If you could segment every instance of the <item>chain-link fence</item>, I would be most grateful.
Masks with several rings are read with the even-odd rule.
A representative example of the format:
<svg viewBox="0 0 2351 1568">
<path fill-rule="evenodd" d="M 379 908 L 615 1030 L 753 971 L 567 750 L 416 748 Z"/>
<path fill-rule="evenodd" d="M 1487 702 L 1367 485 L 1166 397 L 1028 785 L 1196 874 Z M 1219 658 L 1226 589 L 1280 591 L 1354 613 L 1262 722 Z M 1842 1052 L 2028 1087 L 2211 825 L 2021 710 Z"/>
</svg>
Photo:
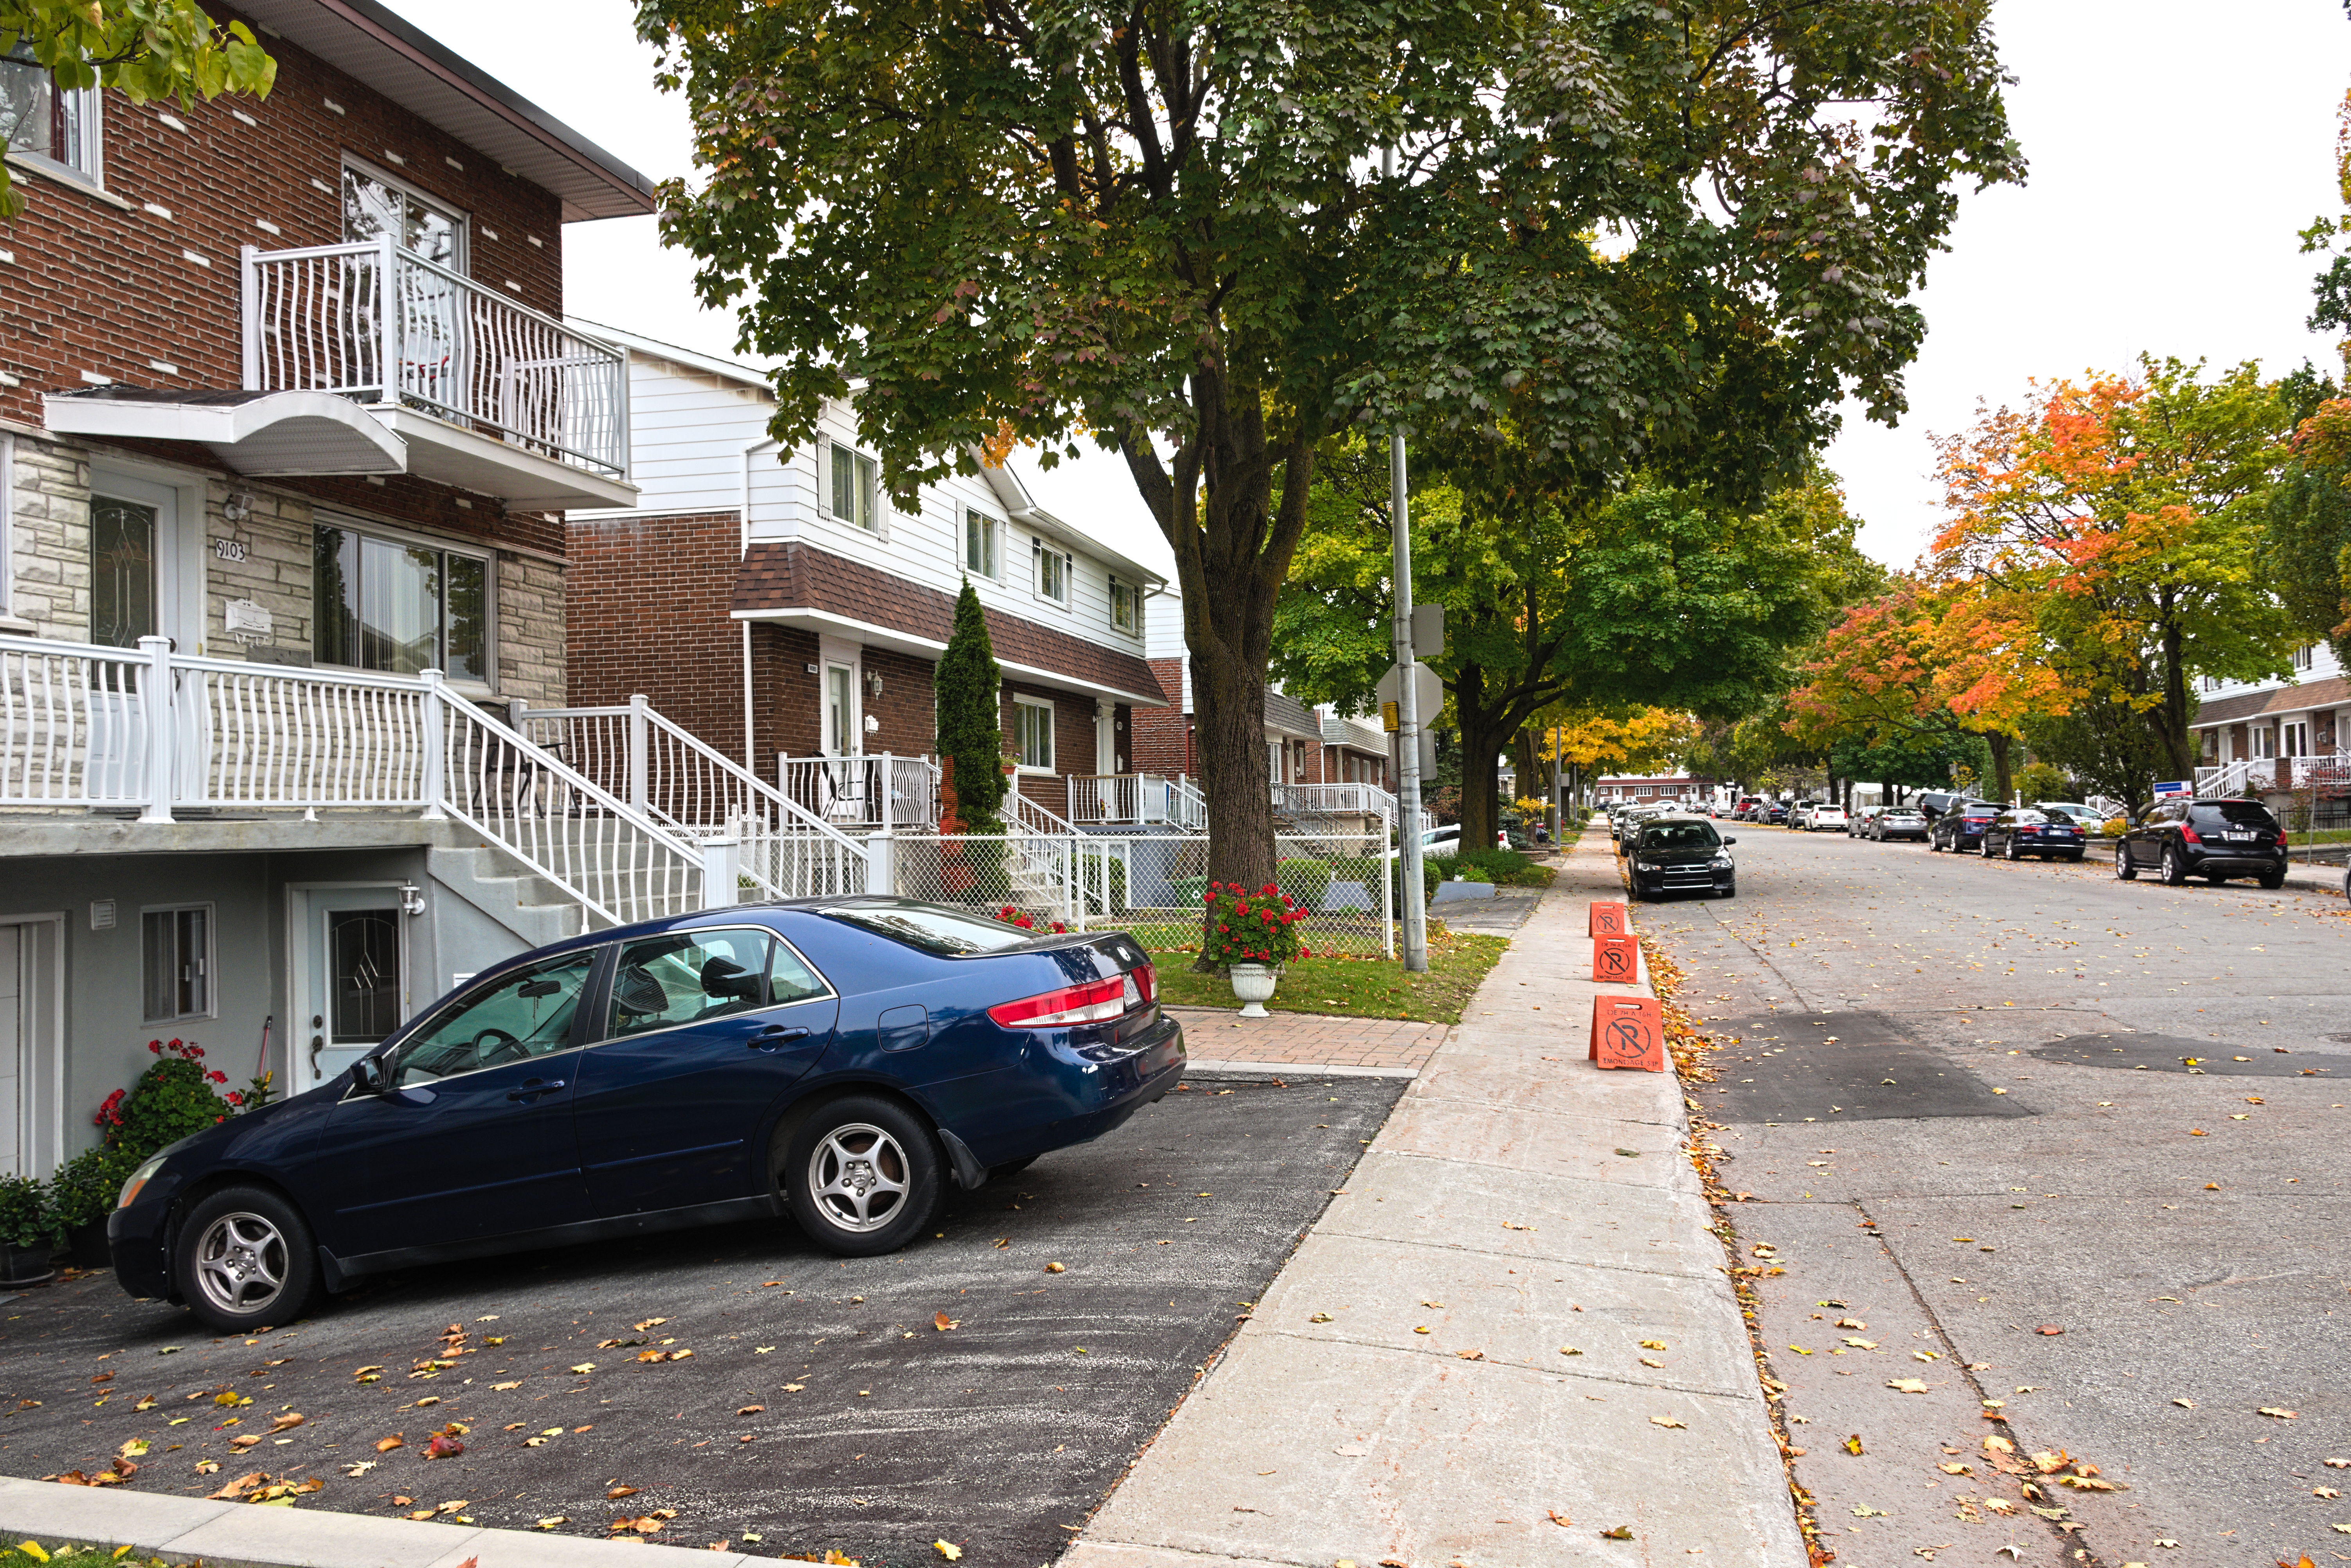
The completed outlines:
<svg viewBox="0 0 2351 1568">
<path fill-rule="evenodd" d="M 893 835 L 888 840 L 893 885 L 901 896 L 1026 915 L 1040 929 L 1124 929 L 1155 952 L 1195 950 L 1201 941 L 1208 842 L 1206 834 Z M 1282 892 L 1311 912 L 1297 928 L 1304 946 L 1317 953 L 1393 956 L 1395 950 L 1395 862 L 1385 832 L 1278 835 L 1276 880 Z"/>
</svg>

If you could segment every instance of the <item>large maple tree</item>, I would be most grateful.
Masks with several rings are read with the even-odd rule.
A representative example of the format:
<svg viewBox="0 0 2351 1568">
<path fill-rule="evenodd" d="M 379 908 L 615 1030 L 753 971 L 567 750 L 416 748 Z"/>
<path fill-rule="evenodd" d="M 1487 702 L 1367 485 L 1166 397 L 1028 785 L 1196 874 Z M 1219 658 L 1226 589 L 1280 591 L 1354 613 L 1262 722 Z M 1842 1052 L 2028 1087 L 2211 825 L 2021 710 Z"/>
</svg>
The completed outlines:
<svg viewBox="0 0 2351 1568">
<path fill-rule="evenodd" d="M 1445 435 L 1511 423 L 1519 442 L 1597 474 L 1636 464 L 1651 444 L 1714 445 L 1727 464 L 1781 465 L 1776 441 L 1817 436 L 1813 419 L 1848 392 L 1889 420 L 1925 326 L 1910 299 L 1968 185 L 2019 177 L 1984 0 L 1130 0 L 1114 5 L 1055 0 L 639 0 L 639 26 L 694 110 L 700 183 L 665 188 L 664 236 L 698 256 L 704 302 L 741 308 L 743 350 L 774 360 L 778 440 L 806 440 L 822 402 L 857 385 L 860 427 L 901 496 L 992 439 L 1038 443 L 1050 456 L 1089 440 L 1119 453 L 1175 553 L 1212 834 L 1208 875 L 1258 885 L 1273 869 L 1261 719 L 1275 613 L 1325 444 L 1352 427 Z"/>
</svg>

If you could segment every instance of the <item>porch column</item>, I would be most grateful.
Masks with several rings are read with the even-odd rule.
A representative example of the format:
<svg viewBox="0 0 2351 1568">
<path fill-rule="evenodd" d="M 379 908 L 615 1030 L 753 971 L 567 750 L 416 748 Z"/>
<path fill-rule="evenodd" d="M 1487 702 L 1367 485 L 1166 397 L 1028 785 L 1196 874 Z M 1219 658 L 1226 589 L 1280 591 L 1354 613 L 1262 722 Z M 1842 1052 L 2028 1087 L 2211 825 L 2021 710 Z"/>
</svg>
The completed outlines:
<svg viewBox="0 0 2351 1568">
<path fill-rule="evenodd" d="M 146 659 L 140 679 L 147 733 L 146 802 L 139 820 L 145 822 L 173 823 L 171 807 L 176 777 L 174 695 L 170 659 L 172 643 L 166 636 L 140 637 L 139 645 Z"/>
</svg>

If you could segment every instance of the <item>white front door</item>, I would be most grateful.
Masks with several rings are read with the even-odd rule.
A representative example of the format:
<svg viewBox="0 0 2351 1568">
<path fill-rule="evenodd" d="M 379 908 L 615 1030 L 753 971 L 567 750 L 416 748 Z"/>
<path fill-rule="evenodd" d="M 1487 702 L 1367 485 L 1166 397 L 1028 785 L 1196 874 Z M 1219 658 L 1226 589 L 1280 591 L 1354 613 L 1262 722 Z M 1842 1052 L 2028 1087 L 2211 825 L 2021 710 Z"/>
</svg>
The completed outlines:
<svg viewBox="0 0 2351 1568">
<path fill-rule="evenodd" d="M 183 589 L 178 491 L 169 486 L 115 475 L 100 474 L 93 477 L 90 518 L 90 643 L 107 646 L 134 648 L 141 636 L 162 635 L 174 639 L 178 652 L 195 653 L 195 632 L 183 624 Z"/>
<path fill-rule="evenodd" d="M 304 1092 L 335 1076 L 397 1028 L 410 1013 L 408 943 L 399 889 L 389 885 L 291 890 L 293 928 L 297 934 L 298 1029 L 288 1032 L 295 1048 L 289 1094 Z"/>
<path fill-rule="evenodd" d="M 57 962 L 62 941 L 63 918 L 49 915 L 0 921 L 0 1175 L 47 1176 L 61 1157 L 58 1075 L 62 1061 Z"/>
<path fill-rule="evenodd" d="M 1095 772 L 1100 775 L 1112 775 L 1117 773 L 1114 726 L 1114 710 L 1105 705 L 1097 705 L 1094 721 L 1095 739 Z"/>
</svg>

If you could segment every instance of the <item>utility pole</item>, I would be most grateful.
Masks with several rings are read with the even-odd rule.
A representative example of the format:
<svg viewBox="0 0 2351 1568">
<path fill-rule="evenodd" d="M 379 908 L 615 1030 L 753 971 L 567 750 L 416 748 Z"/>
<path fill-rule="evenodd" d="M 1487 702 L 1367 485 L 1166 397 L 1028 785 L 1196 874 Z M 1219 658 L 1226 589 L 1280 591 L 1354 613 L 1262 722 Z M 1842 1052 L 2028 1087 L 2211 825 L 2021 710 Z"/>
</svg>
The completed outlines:
<svg viewBox="0 0 2351 1568">
<path fill-rule="evenodd" d="M 1404 967 L 1406 972 L 1426 972 L 1429 967 L 1421 833 L 1420 717 L 1417 712 L 1416 673 L 1412 621 L 1413 601 L 1405 439 L 1400 428 L 1391 435 L 1392 579 L 1394 596 L 1394 640 L 1397 670 L 1400 849 L 1400 884 Z M 1383 154 L 1383 175 L 1393 180 L 1396 166 L 1395 148 L 1389 146 Z"/>
</svg>

